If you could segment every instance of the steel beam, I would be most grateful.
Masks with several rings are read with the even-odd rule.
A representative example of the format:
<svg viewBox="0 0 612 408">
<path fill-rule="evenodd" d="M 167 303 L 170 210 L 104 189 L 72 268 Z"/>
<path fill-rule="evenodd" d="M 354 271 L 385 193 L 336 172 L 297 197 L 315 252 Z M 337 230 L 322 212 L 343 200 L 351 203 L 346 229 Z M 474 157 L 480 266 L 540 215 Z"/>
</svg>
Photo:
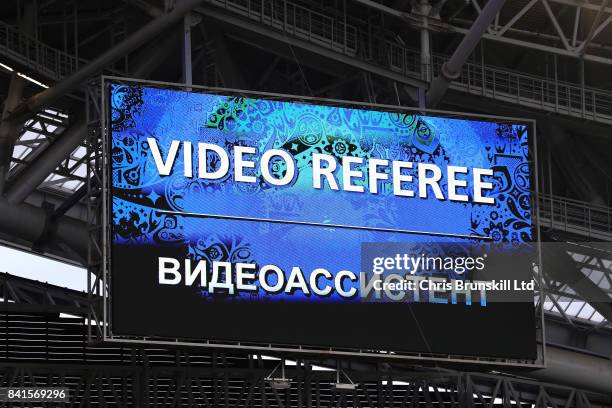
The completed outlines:
<svg viewBox="0 0 612 408">
<path fill-rule="evenodd" d="M 0 200 L 0 232 L 16 240 L 32 244 L 36 242 L 51 229 L 54 231 L 55 242 L 65 242 L 82 260 L 86 259 L 87 251 L 88 233 L 85 223 L 70 217 L 65 216 L 52 220 L 52 213 L 42 208 L 29 204 L 10 205 L 6 200 Z"/>
<path fill-rule="evenodd" d="M 557 242 L 552 242 L 543 245 L 542 252 L 543 272 L 548 276 L 559 282 L 565 283 L 575 291 L 584 301 L 588 303 L 604 317 L 609 321 L 612 321 L 612 298 L 583 273 L 576 265 L 575 261 L 566 253 L 563 243 Z M 609 382 L 612 386 L 612 375 Z"/>
<path fill-rule="evenodd" d="M 432 62 L 430 38 L 430 29 L 428 23 L 428 16 L 431 10 L 431 6 L 428 0 L 419 0 L 419 7 L 420 13 L 423 17 L 422 26 L 420 29 L 420 52 L 421 74 L 421 78 L 428 83 L 431 81 L 433 72 L 431 62 Z M 418 106 L 423 109 L 426 108 L 426 90 L 421 88 L 418 91 Z"/>
<path fill-rule="evenodd" d="M 261 89 L 268 79 L 272 74 L 278 65 L 280 61 L 280 57 L 279 56 L 275 56 L 274 58 L 260 76 L 256 83 L 256 89 Z"/>
<path fill-rule="evenodd" d="M 182 32 L 183 34 L 181 44 L 182 68 L 182 82 L 186 84 L 193 84 L 192 73 L 192 16 L 188 12 L 183 18 L 183 23 Z"/>
<path fill-rule="evenodd" d="M 512 18 L 510 23 L 503 27 L 482 33 L 482 38 L 530 49 L 576 58 L 584 58 L 584 60 L 608 65 L 612 64 L 612 59 L 598 55 L 588 54 L 581 55 L 579 51 L 581 47 L 569 49 L 565 47 L 561 48 L 546 44 L 546 42 L 539 43 L 527 41 L 520 39 L 526 36 L 536 39 L 556 40 L 557 37 L 537 31 L 536 32 L 512 28 L 513 24 L 537 2 L 541 2 L 543 0 L 531 0 L 526 7 L 521 10 Z M 371 0 L 353 0 L 353 1 L 386 14 L 406 21 L 412 26 L 419 29 L 422 24 L 418 15 L 399 11 Z M 440 23 L 438 19 L 428 16 L 428 24 L 433 31 L 452 32 L 463 34 L 469 33 L 470 29 L 456 25 Z M 576 0 L 549 0 L 552 2 L 598 12 L 602 6 Z M 596 30 L 592 36 L 596 36 L 606 25 L 612 21 L 612 16 L 609 16 Z M 517 35 L 511 38 L 503 36 L 507 31 Z M 604 12 L 612 14 L 612 8 L 604 7 Z M 607 49 L 603 44 L 596 44 L 597 48 Z M 468 23 L 468 21 L 451 18 L 450 20 Z M 556 22 L 556 17 L 551 16 Z M 469 0 L 465 4 L 470 4 Z"/>
<path fill-rule="evenodd" d="M 0 140 L 10 139 L 12 129 L 21 127 L 37 110 L 76 88 L 93 75 L 100 72 L 109 64 L 126 54 L 130 52 L 143 43 L 153 38 L 161 32 L 180 21 L 184 15 L 199 4 L 203 0 L 184 0 L 169 13 L 162 15 L 145 26 L 110 50 L 104 53 L 77 72 L 53 87 L 31 97 L 0 123 Z M 6 194 L 9 204 L 19 203 L 44 180 L 63 159 L 75 149 L 84 138 L 86 133 L 86 126 L 84 120 L 79 120 L 55 143 L 50 147 L 16 179 L 11 188 Z"/>
<path fill-rule="evenodd" d="M 562 127 L 556 121 L 548 120 L 541 125 L 546 131 L 546 135 L 553 153 L 555 161 L 559 164 L 566 183 L 583 201 L 598 205 L 605 205 L 606 201 L 603 194 L 604 188 L 597 185 L 601 180 L 600 175 L 592 171 L 592 166 L 585 167 L 584 163 L 592 159 L 582 153 L 582 146 Z"/>
<path fill-rule="evenodd" d="M 87 195 L 87 183 L 85 183 L 69 197 L 59 206 L 55 208 L 52 214 L 53 219 L 57 219 L 65 215 L 67 211 L 68 211 L 79 202 L 83 198 Z"/>
<path fill-rule="evenodd" d="M 590 354 L 604 358 L 612 359 L 612 326 L 609 324 L 597 325 L 593 322 L 565 315 L 565 317 L 559 312 L 551 312 L 545 312 L 545 326 L 546 344 L 549 346 L 555 346 L 574 350 L 578 352 Z"/>
<path fill-rule="evenodd" d="M 225 11 L 217 7 L 211 6 L 205 2 L 203 6 L 195 8 L 195 11 L 201 14 L 240 28 L 275 40 L 300 49 L 361 70 L 410 86 L 423 88 L 427 87 L 427 83 L 419 79 L 395 72 L 387 68 L 354 58 L 342 53 L 315 44 L 309 41 L 293 37 L 289 35 L 279 35 L 278 31 L 240 17 L 233 13 Z"/>
<path fill-rule="evenodd" d="M 595 17 L 585 40 L 580 47 L 580 55 L 583 56 L 585 55 L 592 40 L 596 34 L 596 30 L 598 29 L 598 25 L 602 15 L 608 4 L 609 0 L 602 0 L 601 5 Z"/>
<path fill-rule="evenodd" d="M 4 298 L 0 302 L 0 307 L 5 311 L 13 311 L 16 313 L 32 312 L 37 313 L 69 313 L 75 315 L 85 315 L 87 312 L 87 298 L 85 293 L 75 290 L 64 288 L 54 285 L 16 276 L 2 271 L 0 274 L 0 292 Z"/>
<path fill-rule="evenodd" d="M 40 185 L 48 175 L 52 173 L 68 155 L 72 153 L 86 137 L 87 129 L 83 111 L 77 114 L 78 120 L 67 129 L 48 147 L 16 176 L 6 192 L 6 198 L 10 204 L 20 203 Z M 179 33 L 183 30 L 177 30 L 166 36 L 157 43 L 152 45 L 136 57 L 132 74 L 135 78 L 147 78 L 165 59 L 167 54 L 172 51 L 179 39 Z"/>
<path fill-rule="evenodd" d="M 421 12 L 417 13 L 411 13 L 400 11 L 373 0 L 351 0 L 355 2 L 380 12 L 403 20 L 415 28 L 422 28 L 424 18 L 427 22 L 428 29 L 435 31 L 440 31 L 447 32 L 451 30 L 451 27 L 447 24 L 440 21 L 439 18 L 432 17 L 429 13 L 425 14 Z"/>
<path fill-rule="evenodd" d="M 566 50 L 571 51 L 571 47 L 559 22 L 553 12 L 547 0 L 540 0 L 556 32 L 563 45 Z"/>
<path fill-rule="evenodd" d="M 84 139 L 87 133 L 87 124 L 84 116 L 80 116 L 76 120 L 66 131 L 62 133 L 58 140 L 45 149 L 39 157 L 22 171 L 13 181 L 7 190 L 5 195 L 6 199 L 9 204 L 16 204 L 21 202 L 45 180 L 51 172 L 77 148 Z"/>
<path fill-rule="evenodd" d="M 219 69 L 223 83 L 223 86 L 235 89 L 248 89 L 249 85 L 247 81 L 232 57 L 225 36 L 224 30 L 220 27 L 213 24 L 210 30 L 206 30 L 205 25 L 210 26 L 210 22 L 204 20 L 199 25 L 203 38 L 210 38 L 213 43 L 211 55 L 216 65 Z"/>
<path fill-rule="evenodd" d="M 0 200 L 0 231 L 9 237 L 13 237 L 17 241 L 32 245 L 38 242 L 44 236 L 49 237 L 53 241 L 63 242 L 78 255 L 78 260 L 71 254 L 66 255 L 72 261 L 80 263 L 87 258 L 87 243 L 89 238 L 85 222 L 40 208 L 30 204 L 21 204 L 36 188 L 85 138 L 87 134 L 87 127 L 84 116 L 80 116 L 63 134 L 15 178 L 7 193 L 7 199 Z M 173 35 L 169 35 L 137 56 L 138 62 L 133 64 L 136 68 L 131 75 L 144 78 L 150 75 L 164 59 L 165 53 L 176 47 L 180 30 L 176 30 Z"/>
<path fill-rule="evenodd" d="M 21 127 L 7 121 L 0 123 L 0 196 L 3 195 L 5 183 L 9 173 L 11 160 L 14 148 L 14 144 L 18 137 Z M 7 118 L 17 106 L 20 101 L 25 85 L 25 80 L 14 71 L 11 78 L 7 97 L 4 102 L 4 110 L 1 118 Z"/>
<path fill-rule="evenodd" d="M 580 56 L 577 50 L 568 50 L 564 48 L 560 48 L 544 43 L 538 43 L 521 39 L 520 37 L 525 36 L 533 37 L 534 39 L 547 37 L 547 35 L 539 33 L 539 36 L 529 31 L 510 28 L 507 32 L 513 32 L 517 36 L 511 37 L 501 36 L 494 32 L 484 32 L 482 38 L 537 51 L 542 51 L 558 55 L 575 58 L 579 58 Z M 583 60 L 608 65 L 612 65 L 612 58 L 591 54 L 584 54 Z M 452 30 L 458 33 L 465 34 L 469 33 L 469 29 L 453 25 Z M 597 44 L 600 49 L 607 49 L 603 45 Z"/>
<path fill-rule="evenodd" d="M 569 385 L 574 387 L 601 393 L 605 395 L 612 395 L 612 362 L 610 359 L 600 358 L 585 354 L 548 346 L 546 349 L 546 368 L 542 370 L 532 372 L 528 375 L 535 379 L 552 383 Z"/>
<path fill-rule="evenodd" d="M 278 38 L 270 37 L 258 34 L 252 31 L 244 31 L 238 26 L 229 26 L 226 27 L 226 35 L 232 39 L 261 51 L 289 61 L 294 61 L 296 57 L 302 65 L 338 79 L 342 79 L 351 74 L 356 74 L 359 70 L 347 72 L 346 65 L 317 54 L 295 47 L 294 46 L 293 50 L 278 43 Z"/>
<path fill-rule="evenodd" d="M 3 195 L 5 182 L 10 170 L 10 165 L 15 143 L 22 128 L 21 124 L 10 123 L 9 121 L 0 123 L 0 196 Z M 11 77 L 8 94 L 4 102 L 4 108 L 2 114 L 2 120 L 9 117 L 19 105 L 21 101 L 26 83 L 24 78 L 14 71 Z M 25 2 L 24 7 L 24 15 L 20 25 L 20 31 L 32 37 L 35 37 L 36 31 L 37 9 L 37 5 L 34 1 L 30 0 Z M 20 11 L 18 5 L 18 12 L 22 12 Z"/>
<path fill-rule="evenodd" d="M 108 51 L 104 52 L 98 57 L 73 74 L 56 85 L 45 90 L 31 97 L 21 105 L 19 110 L 4 120 L 22 124 L 42 107 L 51 103 L 69 92 L 74 91 L 88 79 L 104 70 L 108 65 L 131 52 L 144 43 L 152 39 L 160 33 L 181 21 L 184 15 L 200 4 L 204 0 L 186 0 L 177 4 L 172 11 L 157 18 L 146 25 Z"/>
<path fill-rule="evenodd" d="M 462 67 L 482 37 L 488 27 L 504 4 L 506 0 L 489 0 L 458 47 L 448 61 L 443 64 L 440 71 L 440 75 L 434 79 L 427 94 L 427 107 L 433 108 L 438 104 L 446 92 L 451 82 L 459 77 Z"/>
<path fill-rule="evenodd" d="M 177 28 L 166 33 L 162 36 L 154 41 L 147 47 L 143 50 L 135 55 L 131 60 L 131 64 L 130 75 L 135 78 L 146 79 L 152 76 L 154 72 L 162 63 L 166 61 L 169 54 L 176 50 L 177 44 L 181 42 L 182 29 Z"/>
<path fill-rule="evenodd" d="M 164 14 L 163 10 L 150 4 L 145 0 L 123 0 L 124 2 L 133 6 L 141 9 L 154 18 L 158 18 Z"/>
</svg>

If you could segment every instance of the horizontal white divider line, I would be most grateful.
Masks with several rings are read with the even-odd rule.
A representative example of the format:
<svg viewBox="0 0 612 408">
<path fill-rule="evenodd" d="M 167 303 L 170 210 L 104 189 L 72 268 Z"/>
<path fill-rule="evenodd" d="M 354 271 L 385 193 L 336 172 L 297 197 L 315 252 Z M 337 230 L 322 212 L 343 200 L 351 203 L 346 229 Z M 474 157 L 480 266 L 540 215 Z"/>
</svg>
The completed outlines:
<svg viewBox="0 0 612 408">
<path fill-rule="evenodd" d="M 474 239 L 492 240 L 492 237 L 478 235 L 460 234 L 438 232 L 434 232 L 411 230 L 361 226 L 340 224 L 320 223 L 303 221 L 285 220 L 273 219 L 265 218 L 247 217 L 213 214 L 198 213 L 167 210 L 154 210 L 159 213 L 179 215 L 184 216 L 202 218 L 211 218 L 229 220 L 247 221 L 254 222 L 263 222 L 283 224 L 321 227 L 328 228 L 350 229 L 383 232 L 422 235 L 465 238 Z"/>
</svg>

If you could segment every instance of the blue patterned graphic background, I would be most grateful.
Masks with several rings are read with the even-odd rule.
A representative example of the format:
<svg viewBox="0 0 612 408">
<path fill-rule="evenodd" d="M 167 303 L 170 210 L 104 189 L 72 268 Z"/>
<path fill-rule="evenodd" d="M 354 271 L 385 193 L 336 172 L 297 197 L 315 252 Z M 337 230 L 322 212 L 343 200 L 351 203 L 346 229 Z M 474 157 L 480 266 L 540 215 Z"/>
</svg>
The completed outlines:
<svg viewBox="0 0 612 408">
<path fill-rule="evenodd" d="M 498 242 L 531 242 L 532 234 L 528 148 L 528 127 L 523 124 L 512 124 L 308 104 L 189 92 L 113 83 L 110 87 L 111 123 L 112 244 L 124 246 L 147 245 L 176 248 L 193 260 L 244 262 L 277 265 L 287 271 L 299 265 L 306 276 L 315 268 L 322 267 L 334 273 L 344 269 L 360 272 L 360 247 L 362 242 L 412 242 L 457 241 L 461 239 L 374 231 L 189 217 L 158 212 L 163 210 L 386 228 L 487 236 Z M 359 193 L 312 188 L 312 153 L 323 153 L 337 157 L 351 156 L 436 164 L 444 170 L 449 165 L 494 169 L 494 206 L 429 199 L 399 197 L 392 194 L 391 183 L 381 184 L 381 194 Z M 235 183 L 231 172 L 222 180 L 205 180 L 197 178 L 197 154 L 193 164 L 195 178 L 184 178 L 181 152 L 177 157 L 173 173 L 168 177 L 159 176 L 147 142 L 148 137 L 155 138 L 165 159 L 172 140 L 215 143 L 231 153 L 234 145 L 254 146 L 260 152 L 273 148 L 286 150 L 297 163 L 297 177 L 289 186 L 277 187 L 267 184 L 256 168 L 250 173 L 258 179 L 256 184 Z M 282 160 L 271 164 L 271 171 L 280 176 L 285 170 Z M 299 292 L 272 297 L 294 300 L 307 299 Z M 211 171 L 217 167 L 212 154 L 208 163 Z M 260 293 L 247 298 L 271 297 Z M 210 299 L 209 294 L 203 290 L 202 299 Z M 322 301 L 340 301 L 334 296 Z M 418 189 L 406 182 L 404 188 Z"/>
</svg>

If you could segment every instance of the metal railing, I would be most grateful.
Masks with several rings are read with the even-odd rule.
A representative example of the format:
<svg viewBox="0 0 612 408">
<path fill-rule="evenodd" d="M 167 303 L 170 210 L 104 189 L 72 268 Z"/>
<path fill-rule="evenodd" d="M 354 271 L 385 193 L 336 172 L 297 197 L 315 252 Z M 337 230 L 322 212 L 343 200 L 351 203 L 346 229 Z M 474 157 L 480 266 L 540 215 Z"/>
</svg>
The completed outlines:
<svg viewBox="0 0 612 408">
<path fill-rule="evenodd" d="M 285 0 L 206 0 L 209 2 L 263 24 L 283 31 L 296 37 L 304 39 L 350 55 L 355 55 L 357 47 L 357 31 L 356 27 L 344 23 L 324 14 Z"/>
<path fill-rule="evenodd" d="M 584 88 L 577 84 L 520 73 L 494 67 L 469 62 L 463 65 L 461 76 L 450 85 L 454 89 L 528 107 L 580 118 L 593 120 L 605 123 L 612 123 L 612 93 L 586 87 Z M 434 73 L 438 74 L 442 65 L 448 57 L 436 55 L 434 59 Z"/>
<path fill-rule="evenodd" d="M 597 239 L 612 240 L 612 209 L 609 207 L 595 205 L 581 201 L 557 196 L 553 196 L 545 194 L 539 194 L 539 204 L 540 224 L 542 228 L 549 228 L 553 230 L 561 231 L 593 239 Z"/>
<path fill-rule="evenodd" d="M 385 39 L 373 32 L 372 27 L 362 27 L 344 22 L 342 17 L 338 18 L 300 6 L 287 0 L 206 0 L 210 3 L 296 37 L 307 40 L 338 52 L 385 67 L 390 70 L 408 76 L 418 78 L 422 78 L 422 69 L 420 61 L 420 51 Z M 607 123 L 612 123 L 612 92 L 603 91 L 540 76 L 523 74 L 500 68 L 469 62 L 464 65 L 461 75 L 451 86 L 455 90 L 466 92 L 545 111 Z M 442 65 L 449 57 L 435 54 L 432 59 L 431 69 L 434 75 L 438 74 Z"/>
<path fill-rule="evenodd" d="M 422 69 L 420 61 L 420 51 L 388 40 L 366 28 L 347 23 L 341 18 L 318 12 L 286 0 L 207 0 L 208 2 L 283 32 L 355 58 L 378 64 L 392 71 L 416 78 L 422 78 Z M 450 87 L 456 90 L 542 110 L 612 124 L 612 93 L 552 79 L 520 73 L 468 61 L 463 67 L 461 75 Z M 47 45 L 23 33 L 6 23 L 0 22 L 0 53 L 21 65 L 55 81 L 59 80 L 75 72 L 88 61 Z M 437 75 L 442 65 L 449 57 L 441 55 L 433 55 L 431 68 L 433 75 Z"/>
<path fill-rule="evenodd" d="M 40 41 L 25 34 L 18 29 L 0 21 L 0 54 L 5 56 L 21 65 L 46 77 L 54 81 L 58 81 L 67 76 L 75 72 L 87 62 L 82 59 L 77 59 L 75 56 L 47 45 Z"/>
</svg>

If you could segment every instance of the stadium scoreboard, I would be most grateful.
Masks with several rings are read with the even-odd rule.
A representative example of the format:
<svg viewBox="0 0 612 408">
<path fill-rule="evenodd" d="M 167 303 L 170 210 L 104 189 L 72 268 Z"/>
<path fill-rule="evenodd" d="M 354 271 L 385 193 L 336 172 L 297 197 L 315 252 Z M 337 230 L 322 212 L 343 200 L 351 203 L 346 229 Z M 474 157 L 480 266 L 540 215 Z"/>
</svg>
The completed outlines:
<svg viewBox="0 0 612 408">
<path fill-rule="evenodd" d="M 107 229 L 108 339 L 156 339 L 252 348 L 277 346 L 292 350 L 336 350 L 376 355 L 380 350 L 410 354 L 536 360 L 536 318 L 532 269 L 537 237 L 533 198 L 533 122 L 455 114 L 417 112 L 395 107 L 169 85 L 104 77 Z"/>
</svg>

